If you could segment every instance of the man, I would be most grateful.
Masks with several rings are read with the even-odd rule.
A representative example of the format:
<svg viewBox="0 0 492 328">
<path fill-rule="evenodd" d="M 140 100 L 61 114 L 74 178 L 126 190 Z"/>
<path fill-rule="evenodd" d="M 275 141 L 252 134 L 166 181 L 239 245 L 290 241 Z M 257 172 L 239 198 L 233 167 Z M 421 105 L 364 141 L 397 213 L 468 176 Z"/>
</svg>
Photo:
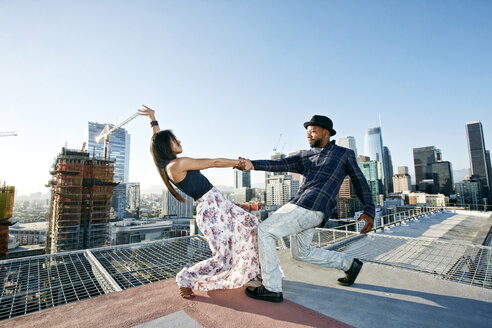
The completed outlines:
<svg viewBox="0 0 492 328">
<path fill-rule="evenodd" d="M 280 160 L 244 160 L 239 168 L 247 170 L 258 170 L 274 172 L 290 172 L 301 173 L 304 177 L 304 181 L 295 197 L 266 220 L 261 223 L 258 228 L 258 238 L 259 254 L 263 281 L 261 287 L 248 287 L 245 291 L 249 297 L 272 302 L 279 302 L 283 301 L 282 288 L 282 274 L 279 267 L 279 261 L 276 249 L 276 241 L 284 236 L 291 235 L 291 254 L 294 259 L 304 261 L 326 267 L 339 269 L 345 271 L 345 277 L 337 279 L 339 284 L 348 286 L 353 284 L 362 266 L 362 262 L 339 252 L 315 248 L 311 244 L 315 228 L 320 225 L 336 205 L 338 192 L 341 184 L 347 174 L 350 178 L 357 195 L 364 206 L 364 212 L 357 221 L 364 220 L 366 224 L 360 233 L 368 233 L 372 228 L 375 209 L 370 188 L 357 163 L 354 152 L 349 149 L 337 146 L 334 141 L 330 141 L 330 137 L 336 134 L 331 120 L 327 116 L 314 115 L 309 122 L 304 123 L 307 133 L 308 142 L 312 149 L 305 151 L 301 151 L 294 155 Z"/>
</svg>

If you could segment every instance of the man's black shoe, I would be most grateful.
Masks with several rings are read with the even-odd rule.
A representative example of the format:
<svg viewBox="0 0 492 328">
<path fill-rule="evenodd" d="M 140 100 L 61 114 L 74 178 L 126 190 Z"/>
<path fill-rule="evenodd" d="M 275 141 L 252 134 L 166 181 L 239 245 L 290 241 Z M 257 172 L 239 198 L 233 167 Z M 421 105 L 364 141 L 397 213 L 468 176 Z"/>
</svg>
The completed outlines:
<svg viewBox="0 0 492 328">
<path fill-rule="evenodd" d="M 341 278 L 338 278 L 338 284 L 345 286 L 349 286 L 353 284 L 355 281 L 363 265 L 363 261 L 362 263 L 359 259 L 354 259 L 354 260 L 349 270 L 345 272 L 346 276 Z"/>
<path fill-rule="evenodd" d="M 273 292 L 268 290 L 262 285 L 258 286 L 260 287 L 247 287 L 245 290 L 246 295 L 250 297 L 251 298 L 272 302 L 281 302 L 283 301 L 283 297 L 282 292 Z"/>
</svg>

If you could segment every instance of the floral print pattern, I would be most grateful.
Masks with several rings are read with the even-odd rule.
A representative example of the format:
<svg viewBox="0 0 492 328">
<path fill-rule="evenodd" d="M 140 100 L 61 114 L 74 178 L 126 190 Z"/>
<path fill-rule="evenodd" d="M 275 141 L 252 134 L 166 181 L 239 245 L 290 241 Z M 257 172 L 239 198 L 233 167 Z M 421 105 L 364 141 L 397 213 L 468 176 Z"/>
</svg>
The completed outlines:
<svg viewBox="0 0 492 328">
<path fill-rule="evenodd" d="M 260 271 L 257 244 L 257 230 L 260 220 L 225 198 L 221 192 L 214 187 L 198 200 L 196 221 L 198 226 L 206 239 L 212 252 L 212 258 L 200 262 L 190 267 L 185 268 L 178 273 L 176 280 L 180 287 L 189 287 L 195 290 L 207 290 L 239 288 L 249 281 L 260 275 Z"/>
</svg>

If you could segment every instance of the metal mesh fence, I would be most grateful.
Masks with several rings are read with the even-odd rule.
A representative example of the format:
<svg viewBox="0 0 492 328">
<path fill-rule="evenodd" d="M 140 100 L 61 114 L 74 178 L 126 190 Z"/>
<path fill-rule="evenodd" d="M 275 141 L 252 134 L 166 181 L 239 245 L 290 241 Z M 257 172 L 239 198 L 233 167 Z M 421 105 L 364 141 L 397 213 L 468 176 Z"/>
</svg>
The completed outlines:
<svg viewBox="0 0 492 328">
<path fill-rule="evenodd" d="M 90 264 L 82 253 L 72 253 L 63 255 L 37 257 L 32 259 L 0 262 L 0 286 L 1 290 L 0 301 L 0 320 L 14 317 L 68 303 L 104 294 L 103 290 L 92 272 Z"/>
<path fill-rule="evenodd" d="M 391 236 L 373 234 L 332 248 L 333 250 L 342 251 L 348 255 L 360 258 L 367 261 L 425 272 L 441 276 L 446 279 L 469 284 L 485 288 L 492 288 L 492 276 L 491 272 L 492 258 L 492 247 L 482 246 L 428 239 Z"/>
<path fill-rule="evenodd" d="M 183 267 L 191 265 L 212 256 L 211 252 L 206 241 L 200 237 L 187 237 L 167 240 L 140 245 L 132 247 L 120 247 L 105 249 L 97 249 L 91 252 L 121 288 L 124 289 L 170 278 L 175 276 Z"/>
<path fill-rule="evenodd" d="M 184 266 L 188 266 L 211 257 L 211 252 L 205 239 L 198 236 L 193 236 L 129 245 L 101 248 L 10 260 L 0 261 L 0 320 L 6 319 L 81 300 L 165 279 L 175 276 Z"/>
</svg>

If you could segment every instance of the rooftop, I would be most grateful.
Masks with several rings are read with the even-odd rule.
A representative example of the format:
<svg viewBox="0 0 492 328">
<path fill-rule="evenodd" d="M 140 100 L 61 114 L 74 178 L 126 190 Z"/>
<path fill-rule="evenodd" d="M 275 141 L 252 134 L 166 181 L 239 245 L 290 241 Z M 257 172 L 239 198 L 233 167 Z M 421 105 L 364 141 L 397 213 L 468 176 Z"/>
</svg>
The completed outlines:
<svg viewBox="0 0 492 328">
<path fill-rule="evenodd" d="M 481 245 L 492 224 L 491 212 L 447 210 L 433 213 L 410 215 L 397 224 L 363 236 L 351 232 L 331 229 L 319 229 L 312 242 L 319 247 L 327 247 L 359 257 L 365 262 L 356 284 L 350 287 L 342 287 L 335 283 L 342 272 L 292 260 L 286 247 L 278 249 L 284 274 L 284 302 L 277 304 L 252 300 L 244 296 L 244 287 L 236 290 L 197 292 L 197 297 L 191 301 L 180 298 L 173 277 L 183 266 L 211 256 L 206 242 L 199 236 L 34 257 L 0 262 L 0 280 L 2 284 L 0 307 L 1 325 L 7 327 L 71 326 L 82 327 L 220 327 L 298 327 L 302 326 L 323 327 L 436 327 L 488 327 L 492 321 L 492 247 Z"/>
</svg>

